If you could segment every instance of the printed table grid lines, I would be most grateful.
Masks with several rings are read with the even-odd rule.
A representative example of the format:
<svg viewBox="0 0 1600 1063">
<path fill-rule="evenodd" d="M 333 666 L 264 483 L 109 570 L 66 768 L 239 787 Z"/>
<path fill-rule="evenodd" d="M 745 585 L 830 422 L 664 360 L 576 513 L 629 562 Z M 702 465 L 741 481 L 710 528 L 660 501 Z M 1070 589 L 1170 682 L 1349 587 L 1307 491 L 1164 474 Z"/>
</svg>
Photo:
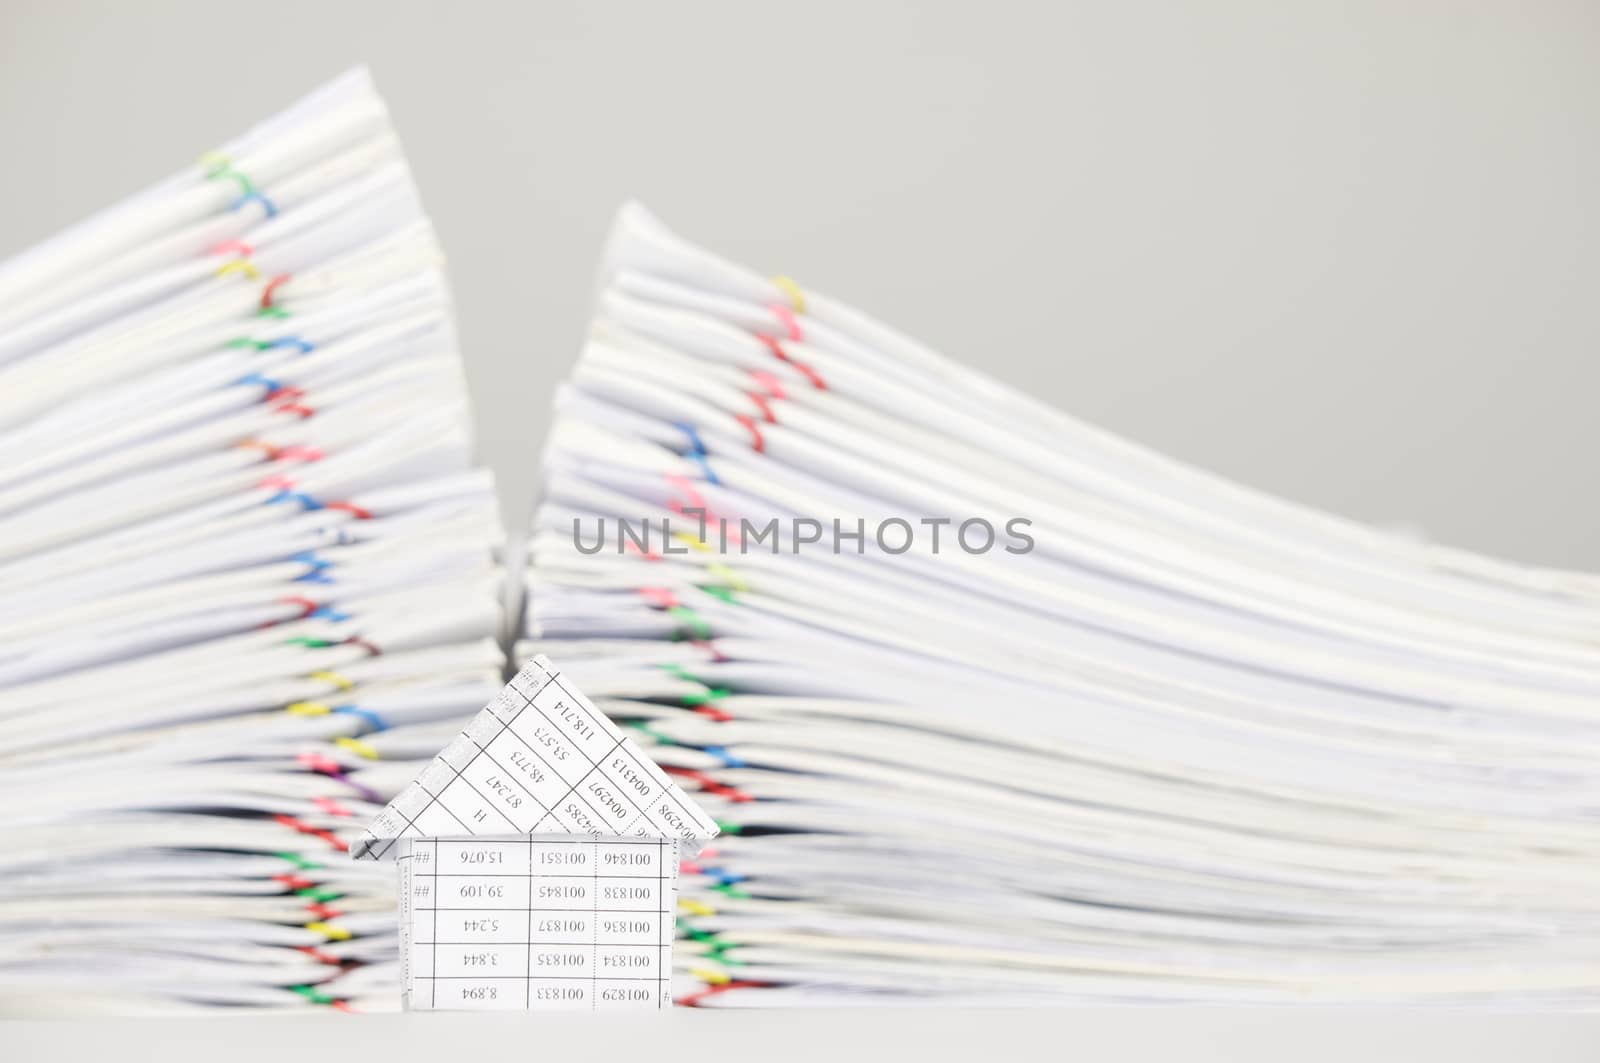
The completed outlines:
<svg viewBox="0 0 1600 1063">
<path fill-rule="evenodd" d="M 656 775 L 658 783 L 665 783 L 661 787 L 664 796 L 669 800 L 690 820 L 705 828 L 711 828 L 713 824 L 706 823 L 698 811 L 685 806 L 676 796 L 670 778 L 651 761 L 643 756 L 634 756 L 647 766 L 646 773 Z M 598 722 L 595 711 L 591 711 L 584 703 L 583 695 L 569 689 L 561 683 L 558 672 L 550 676 L 549 683 L 553 684 L 571 699 L 573 703 L 594 721 Z M 623 736 L 619 744 L 635 748 L 627 736 Z M 601 730 L 613 730 L 607 721 L 600 724 Z M 605 720 L 604 716 L 600 713 L 599 720 Z M 606 757 L 610 756 L 613 751 L 608 751 Z M 648 770 L 655 767 L 654 773 Z"/>
<path fill-rule="evenodd" d="M 520 828 L 508 817 L 495 808 L 489 798 L 485 795 L 462 774 L 458 772 L 456 780 L 452 782 L 460 782 L 464 784 L 482 799 L 489 808 L 515 832 L 521 833 Z M 450 811 L 447 805 L 440 804 L 446 811 Z M 461 822 L 459 818 L 452 813 L 453 818 L 457 818 L 457 822 Z M 480 755 L 482 755 L 480 746 Z"/>
<path fill-rule="evenodd" d="M 438 864 L 438 841 L 433 841 L 433 847 L 431 859 L 431 867 L 436 871 Z M 438 935 L 438 912 L 436 907 L 433 912 L 433 931 L 432 936 L 436 939 Z M 436 980 L 430 987 L 430 1006 L 436 1005 L 436 993 L 437 985 Z M 431 974 L 437 976 L 437 950 L 435 949 L 432 954 Z M 437 878 L 435 874 L 433 897 L 435 905 L 438 901 L 437 890 Z"/>
<path fill-rule="evenodd" d="M 604 763 L 594 766 L 606 780 L 613 783 L 622 800 L 626 801 L 637 813 L 622 829 L 624 833 L 642 817 L 648 819 L 648 813 L 635 802 L 627 791 L 616 781 L 605 774 Z M 645 758 L 637 754 L 625 735 L 618 743 L 603 756 L 609 760 L 620 749 L 624 752 L 637 764 Z M 663 796 L 671 797 L 671 787 L 660 787 Z M 592 810 L 594 805 L 590 804 Z M 589 803 L 585 797 L 585 802 Z"/>
<path fill-rule="evenodd" d="M 438 874 L 438 878 L 501 878 L 520 880 L 526 877 L 523 873 L 511 872 L 447 872 Z M 655 877 L 654 873 L 640 874 L 631 874 L 623 872 L 613 872 L 603 877 L 649 879 Z M 547 836 L 537 835 L 528 835 L 529 841 L 536 844 Z M 455 839 L 439 839 L 449 844 L 456 844 Z M 584 835 L 583 841 L 588 844 L 590 837 Z"/>
<path fill-rule="evenodd" d="M 715 835 L 715 825 L 647 755 L 544 661 L 542 670 L 531 667 L 489 705 L 390 807 L 393 819 L 403 824 L 395 836 L 382 840 L 370 837 L 364 855 L 382 859 L 402 836 L 444 837 L 459 827 L 470 837 L 493 818 L 492 834 L 507 826 L 514 835 L 556 831 L 589 834 L 681 839 Z M 451 827 L 433 809 L 443 807 Z M 510 690 L 524 703 L 516 708 Z M 524 815 L 536 816 L 528 828 Z"/>
<path fill-rule="evenodd" d="M 656 980 L 654 976 L 603 975 L 599 976 L 590 973 L 577 975 L 539 974 L 526 979 L 520 976 L 482 974 L 421 976 L 422 980 L 435 981 L 442 981 L 454 979 L 482 981 L 486 980 L 505 981 L 530 981 L 539 980 L 583 982 L 616 981 L 632 981 L 647 982 Z"/>
<path fill-rule="evenodd" d="M 525 999 L 524 1008 L 528 1008 L 532 1002 L 532 975 L 534 911 L 533 906 L 533 892 L 532 884 L 534 876 L 533 857 L 534 846 L 531 839 L 527 842 L 528 862 L 528 878 L 529 882 L 527 911 L 528 915 L 526 936 L 528 940 L 527 951 L 525 958 Z"/>
<path fill-rule="evenodd" d="M 591 897 L 594 907 L 594 915 L 591 920 L 591 936 L 593 943 L 591 950 L 591 973 L 598 973 L 598 947 L 599 925 L 598 905 L 599 897 L 599 843 L 597 839 L 592 847 L 592 876 Z M 597 989 L 597 984 L 591 991 L 591 1010 L 598 1010 Z"/>
<path fill-rule="evenodd" d="M 569 797 L 574 795 L 577 787 L 594 773 L 599 770 L 599 766 L 590 760 L 590 770 L 586 772 L 581 776 L 574 783 L 570 784 L 566 792 L 557 801 L 558 806 Z M 550 811 L 535 824 L 534 831 L 537 832 L 544 822 L 544 820 L 555 816 L 555 811 Z M 619 739 L 610 752 L 608 750 L 607 756 L 617 748 L 621 747 L 623 740 Z M 594 807 L 591 805 L 591 812 Z M 585 804 L 589 803 L 585 800 Z M 587 761 L 587 754 L 585 758 Z"/>
<path fill-rule="evenodd" d="M 518 695 L 524 698 L 526 704 L 516 710 L 509 719 L 502 722 L 501 731 L 495 736 L 497 737 L 506 730 L 508 730 L 517 719 L 530 707 L 534 706 L 534 700 L 545 688 L 553 678 L 547 674 L 545 683 L 536 691 L 532 697 L 522 694 L 518 691 Z M 430 799 L 428 803 L 421 809 L 416 814 L 409 825 L 414 826 L 416 819 L 420 819 L 423 814 L 436 803 L 439 803 L 439 795 L 433 794 L 428 791 L 419 782 L 415 784 L 425 793 L 429 793 Z M 472 760 L 469 759 L 468 763 L 461 769 L 457 769 L 441 759 L 436 759 L 435 763 L 446 763 L 456 775 L 459 779 L 462 770 L 466 767 L 470 767 Z M 376 857 L 381 859 L 382 855 L 393 845 L 395 841 L 399 841 L 397 836 L 395 839 L 391 839 L 389 844 L 375 854 Z M 447 788 L 448 785 L 440 788 L 440 794 Z M 467 829 L 470 835 L 471 831 L 463 822 L 463 827 Z M 452 818 L 457 818 L 457 822 L 462 822 L 452 813 Z M 470 737 L 464 729 L 462 734 Z M 448 806 L 444 809 L 449 812 Z"/>
<path fill-rule="evenodd" d="M 602 908 L 587 906 L 567 908 L 545 906 L 532 909 L 536 914 L 542 912 L 569 914 L 576 912 L 592 913 L 602 915 L 645 915 L 654 914 L 654 909 L 624 908 Z M 528 908 L 524 905 L 496 907 L 458 907 L 446 906 L 431 910 L 442 912 L 525 912 Z"/>
<path fill-rule="evenodd" d="M 535 823 L 531 831 L 536 832 L 546 819 L 555 816 L 557 810 L 546 805 L 524 785 L 515 772 L 507 768 L 490 753 L 485 745 L 468 735 L 467 736 L 479 750 L 480 755 L 498 768 L 504 776 L 528 797 L 543 813 Z M 590 770 L 569 786 L 568 790 L 557 801 L 557 805 L 569 797 L 574 797 L 583 802 L 596 817 L 604 820 L 605 814 L 599 809 L 581 792 L 576 792 L 576 788 L 587 780 L 597 771 L 601 773 L 601 777 L 613 782 L 604 773 L 604 766 L 589 760 Z M 647 813 L 642 809 L 618 785 L 617 790 L 620 797 L 625 800 L 634 810 L 636 814 L 623 827 L 620 833 L 626 833 L 642 817 L 647 817 Z M 534 747 L 528 745 L 529 749 L 551 773 L 556 779 L 561 776 Z M 625 739 L 622 739 L 603 756 L 609 757 L 625 744 Z M 488 798 L 474 787 L 474 791 L 487 802 Z M 496 810 L 502 819 L 507 818 Z M 513 829 L 521 830 L 513 823 Z M 587 761 L 587 754 L 583 754 Z"/>
<path fill-rule="evenodd" d="M 547 815 L 552 811 L 517 777 L 517 773 L 507 768 L 489 752 L 488 748 L 469 735 L 472 742 L 480 751 L 481 755 L 492 763 L 536 805 Z M 537 751 L 530 746 L 530 750 L 553 776 L 559 778 L 559 775 Z"/>
<path fill-rule="evenodd" d="M 677 860 L 681 844 L 716 834 L 715 824 L 641 748 L 541 657 L 476 716 L 390 806 L 391 814 L 373 827 L 390 837 L 368 836 L 362 857 L 384 857 L 403 838 L 417 842 L 409 851 L 413 871 L 433 860 L 410 893 L 406 940 L 411 960 L 411 999 L 418 1007 L 467 1009 L 662 1008 L 672 1004 L 671 953 L 676 935 Z"/>
<path fill-rule="evenodd" d="M 477 941 L 456 941 L 418 942 L 422 944 L 435 944 L 449 946 L 480 947 L 488 948 L 497 947 L 528 947 L 532 948 L 547 947 L 589 947 L 594 942 L 588 941 L 536 941 L 524 943 L 493 942 Z M 648 949 L 659 947 L 652 944 L 621 942 L 617 943 L 600 943 L 608 947 Z M 535 909 L 533 914 L 537 914 L 539 910 Z M 600 914 L 607 914 L 603 909 Z"/>
<path fill-rule="evenodd" d="M 406 816 L 396 808 L 396 812 L 406 823 L 406 827 L 401 829 L 394 838 L 390 839 L 385 846 L 374 854 L 374 859 L 381 859 L 382 855 L 402 839 L 406 829 L 416 829 L 414 820 Z"/>
<path fill-rule="evenodd" d="M 657 898 L 658 918 L 656 932 L 657 956 L 657 1006 L 660 1007 L 664 996 L 663 974 L 668 961 L 668 955 L 663 940 L 666 934 L 665 865 L 663 840 L 658 839 L 656 844 L 657 850 Z"/>
<path fill-rule="evenodd" d="M 430 864 L 426 877 L 436 890 L 427 922 L 416 912 L 414 943 L 430 951 L 414 980 L 413 998 L 432 1007 L 518 1009 L 516 988 L 521 981 L 523 1009 L 589 1007 L 591 1011 L 664 1007 L 668 1003 L 670 902 L 667 891 L 676 867 L 669 867 L 667 853 L 677 849 L 664 838 L 523 836 L 428 840 L 417 865 Z M 492 895 L 525 883 L 528 893 L 518 904 Z M 636 906 L 622 907 L 607 902 L 613 894 Z M 540 886 L 551 885 L 555 898 L 541 898 Z M 572 888 L 588 892 L 583 898 L 561 896 Z M 587 856 L 587 867 L 578 867 L 571 854 Z M 556 865 L 541 865 L 541 852 L 557 860 Z M 479 865 L 498 868 L 482 874 L 469 869 Z"/>
</svg>

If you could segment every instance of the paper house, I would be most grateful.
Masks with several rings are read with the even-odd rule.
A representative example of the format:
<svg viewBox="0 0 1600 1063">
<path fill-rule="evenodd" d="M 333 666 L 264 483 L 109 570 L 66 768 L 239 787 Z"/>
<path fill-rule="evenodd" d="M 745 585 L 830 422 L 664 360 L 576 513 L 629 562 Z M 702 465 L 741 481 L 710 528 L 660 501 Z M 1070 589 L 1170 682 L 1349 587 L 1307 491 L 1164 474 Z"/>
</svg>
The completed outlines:
<svg viewBox="0 0 1600 1063">
<path fill-rule="evenodd" d="M 530 662 L 442 753 L 378 815 L 352 849 L 354 859 L 396 860 L 399 878 L 399 925 L 403 1004 L 409 1009 L 640 1009 L 671 1005 L 671 953 L 680 851 L 694 854 L 718 832 L 714 822 L 542 655 Z"/>
</svg>

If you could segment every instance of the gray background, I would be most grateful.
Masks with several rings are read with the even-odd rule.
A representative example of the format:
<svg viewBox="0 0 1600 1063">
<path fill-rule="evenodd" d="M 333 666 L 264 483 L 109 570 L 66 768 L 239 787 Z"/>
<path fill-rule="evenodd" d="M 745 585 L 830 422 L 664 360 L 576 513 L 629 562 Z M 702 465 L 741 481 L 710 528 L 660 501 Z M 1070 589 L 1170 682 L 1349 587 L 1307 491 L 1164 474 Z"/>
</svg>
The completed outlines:
<svg viewBox="0 0 1600 1063">
<path fill-rule="evenodd" d="M 765 271 L 789 273 L 1089 420 L 1249 483 L 1370 522 L 1415 525 L 1432 538 L 1539 563 L 1600 569 L 1600 498 L 1589 475 L 1600 396 L 1600 214 L 1591 208 L 1600 179 L 1600 8 L 1581 2 L 1129 3 L 718 3 L 714 4 L 76 3 L 0 0 L 0 254 L 9 253 L 173 169 L 346 67 L 368 61 L 387 96 L 451 259 L 483 454 L 501 476 L 510 521 L 525 522 L 549 393 L 577 352 L 598 245 L 616 204 L 636 195 L 686 235 Z"/>
</svg>

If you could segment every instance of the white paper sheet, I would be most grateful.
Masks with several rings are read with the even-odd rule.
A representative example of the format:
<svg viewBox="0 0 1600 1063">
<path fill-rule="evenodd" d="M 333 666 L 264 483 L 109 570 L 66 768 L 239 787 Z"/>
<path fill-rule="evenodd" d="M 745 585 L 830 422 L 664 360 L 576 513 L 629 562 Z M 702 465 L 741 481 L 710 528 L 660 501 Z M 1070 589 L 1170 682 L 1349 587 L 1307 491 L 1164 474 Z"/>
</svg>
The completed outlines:
<svg viewBox="0 0 1600 1063">
<path fill-rule="evenodd" d="M 535 835 L 522 838 L 399 841 L 403 1006 L 417 1010 L 647 1010 L 671 1007 L 671 947 L 674 935 L 678 842 L 662 839 Z"/>
<path fill-rule="evenodd" d="M 399 867 L 401 981 L 404 1007 L 420 1010 L 639 1010 L 671 1006 L 671 951 L 680 846 L 695 852 L 718 831 L 715 823 L 545 658 L 537 656 L 377 818 L 351 851 L 354 859 L 395 859 Z"/>
<path fill-rule="evenodd" d="M 621 836 L 687 842 L 692 853 L 718 833 L 717 825 L 685 793 L 543 656 L 535 657 L 441 754 L 379 814 L 351 851 L 354 859 L 382 859 L 396 855 L 395 842 L 403 838 L 451 838 L 537 835 Z"/>
</svg>

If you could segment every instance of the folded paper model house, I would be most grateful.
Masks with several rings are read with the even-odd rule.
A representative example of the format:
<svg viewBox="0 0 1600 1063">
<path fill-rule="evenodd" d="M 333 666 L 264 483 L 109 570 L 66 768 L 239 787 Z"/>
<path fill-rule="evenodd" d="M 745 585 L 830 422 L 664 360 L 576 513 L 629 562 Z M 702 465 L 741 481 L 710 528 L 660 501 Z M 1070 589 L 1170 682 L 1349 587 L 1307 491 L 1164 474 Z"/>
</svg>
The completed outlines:
<svg viewBox="0 0 1600 1063">
<path fill-rule="evenodd" d="M 399 873 L 399 925 L 403 1004 L 410 1009 L 630 1009 L 670 1007 L 676 885 L 680 850 L 694 854 L 718 832 L 715 823 L 542 655 L 530 662 L 442 753 L 378 815 L 352 849 L 354 859 L 395 859 Z"/>
</svg>

